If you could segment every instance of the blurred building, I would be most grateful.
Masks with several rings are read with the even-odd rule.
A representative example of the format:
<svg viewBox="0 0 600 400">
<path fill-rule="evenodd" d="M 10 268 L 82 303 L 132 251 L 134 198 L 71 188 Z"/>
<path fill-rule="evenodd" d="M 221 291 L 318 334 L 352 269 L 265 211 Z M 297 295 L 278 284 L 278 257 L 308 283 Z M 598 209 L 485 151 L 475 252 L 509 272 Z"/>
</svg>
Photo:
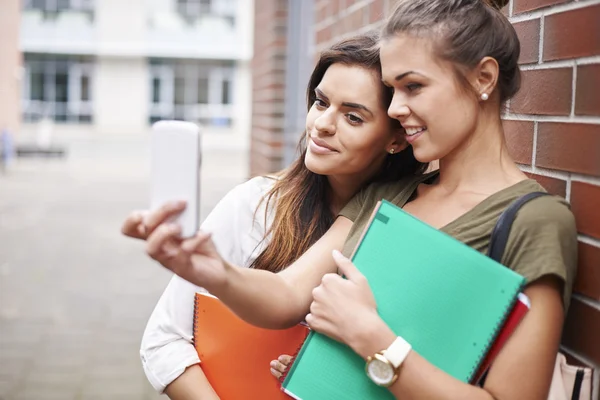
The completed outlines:
<svg viewBox="0 0 600 400">
<path fill-rule="evenodd" d="M 20 46 L 23 53 L 22 114 L 24 123 L 33 123 L 46 116 L 63 126 L 89 127 L 101 133 L 133 133 L 145 131 L 153 121 L 172 118 L 198 122 L 210 132 L 229 132 L 241 136 L 233 144 L 243 142 L 250 122 L 250 62 L 252 55 L 253 1 L 244 0 L 23 0 Z"/>
<path fill-rule="evenodd" d="M 19 26 L 19 16 L 20 12 L 18 0 L 4 0 L 1 7 L 0 18 L 0 126 L 0 135 L 3 130 L 14 132 L 19 129 L 20 121 L 19 99 L 21 76 L 21 57 L 18 44 Z"/>
</svg>

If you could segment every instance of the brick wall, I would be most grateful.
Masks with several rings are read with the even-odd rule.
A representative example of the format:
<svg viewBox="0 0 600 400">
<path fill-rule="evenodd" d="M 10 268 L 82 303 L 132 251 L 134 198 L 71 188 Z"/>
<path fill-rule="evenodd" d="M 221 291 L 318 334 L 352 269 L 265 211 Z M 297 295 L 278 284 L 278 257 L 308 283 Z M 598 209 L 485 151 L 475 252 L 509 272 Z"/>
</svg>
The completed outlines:
<svg viewBox="0 0 600 400">
<path fill-rule="evenodd" d="M 283 103 L 284 95 L 286 47 L 287 0 L 255 0 L 255 15 L 254 56 L 252 62 L 252 71 L 253 89 L 252 104 L 251 157 L 250 174 L 253 176 L 276 171 L 282 168 L 282 149 L 283 145 L 284 109 Z"/>
<path fill-rule="evenodd" d="M 510 150 L 515 160 L 523 165 L 523 170 L 535 178 L 551 192 L 566 197 L 571 203 L 577 222 L 580 236 L 578 277 L 563 336 L 564 350 L 572 356 L 571 361 L 595 367 L 595 396 L 598 397 L 600 362 L 600 0 L 512 0 L 505 10 L 520 36 L 522 47 L 521 64 L 524 72 L 523 89 L 510 105 L 510 112 L 505 117 L 505 129 Z M 382 18 L 390 13 L 395 4 L 395 0 L 315 0 L 315 30 L 317 51 L 345 36 L 380 26 Z"/>
</svg>

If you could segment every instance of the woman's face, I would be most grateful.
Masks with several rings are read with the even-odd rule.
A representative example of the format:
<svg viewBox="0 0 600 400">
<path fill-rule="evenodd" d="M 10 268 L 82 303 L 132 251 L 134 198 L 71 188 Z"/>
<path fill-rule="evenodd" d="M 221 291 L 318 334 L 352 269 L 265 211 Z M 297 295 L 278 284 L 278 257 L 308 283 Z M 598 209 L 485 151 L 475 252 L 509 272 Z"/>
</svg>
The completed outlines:
<svg viewBox="0 0 600 400">
<path fill-rule="evenodd" d="M 307 148 L 305 164 L 309 170 L 320 175 L 337 176 L 354 176 L 358 179 L 369 178 L 378 172 L 391 148 L 398 152 L 405 147 L 405 141 L 399 128 L 394 132 L 391 128 L 391 122 L 382 103 L 381 83 L 376 73 L 361 67 L 333 64 L 327 70 L 315 91 L 316 99 L 309 110 L 306 120 Z"/>
<path fill-rule="evenodd" d="M 406 139 L 413 147 L 415 158 L 422 162 L 428 162 L 443 158 L 454 153 L 458 149 L 464 147 L 474 135 L 480 108 L 477 99 L 461 87 L 450 62 L 441 59 L 435 55 L 433 45 L 429 39 L 417 38 L 402 34 L 386 40 L 381 45 L 382 74 L 384 83 L 394 89 L 393 99 L 388 111 L 389 116 L 398 120 L 406 130 Z"/>
</svg>

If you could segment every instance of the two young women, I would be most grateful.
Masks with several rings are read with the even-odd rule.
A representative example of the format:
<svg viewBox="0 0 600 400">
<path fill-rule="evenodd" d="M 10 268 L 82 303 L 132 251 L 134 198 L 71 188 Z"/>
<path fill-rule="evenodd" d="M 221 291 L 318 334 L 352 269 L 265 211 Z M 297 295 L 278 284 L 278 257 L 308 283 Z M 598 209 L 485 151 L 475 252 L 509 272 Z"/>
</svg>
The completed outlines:
<svg viewBox="0 0 600 400">
<path fill-rule="evenodd" d="M 276 274 L 261 270 L 237 268 L 222 258 L 206 231 L 184 241 L 176 240 L 180 228 L 164 222 L 147 237 L 147 251 L 154 259 L 183 278 L 207 289 L 244 319 L 259 326 L 274 328 L 288 327 L 305 319 L 312 328 L 346 344 L 365 359 L 382 352 L 402 356 L 389 361 L 398 377 L 388 387 L 397 399 L 546 399 L 576 267 L 576 231 L 573 215 L 562 200 L 547 195 L 532 201 L 521 209 L 513 226 L 503 259 L 505 265 L 526 277 L 528 283 L 525 290 L 533 306 L 494 362 L 483 388 L 465 384 L 437 369 L 394 334 L 377 313 L 375 302 L 367 281 L 337 249 L 348 255 L 356 243 L 376 202 L 384 197 L 414 216 L 482 252 L 486 252 L 492 230 L 501 212 L 522 195 L 544 189 L 521 172 L 508 155 L 500 119 L 502 105 L 518 91 L 520 81 L 518 63 L 520 45 L 513 27 L 500 11 L 506 0 L 401 0 L 384 27 L 380 47 L 383 82 L 394 91 L 388 115 L 401 123 L 417 160 L 424 162 L 439 160 L 439 170 L 422 176 L 411 176 L 389 183 L 375 183 L 354 197 L 339 213 L 331 228 L 308 250 L 288 268 Z M 337 273 L 338 269 L 349 279 L 342 279 Z M 403 255 L 397 254 L 400 263 Z"/>
<path fill-rule="evenodd" d="M 258 177 L 236 187 L 222 199 L 203 223 L 201 229 L 211 233 L 215 246 L 226 261 L 236 265 L 274 272 L 278 272 L 293 262 L 325 233 L 343 207 L 357 191 L 373 181 L 390 182 L 422 174 L 425 166 L 414 158 L 399 122 L 388 117 L 387 112 L 393 92 L 382 84 L 377 35 L 367 34 L 340 42 L 322 53 L 310 79 L 307 90 L 308 113 L 306 120 L 306 131 L 300 142 L 301 156 L 290 168 L 274 177 Z M 200 361 L 192 343 L 192 330 L 194 293 L 204 290 L 174 275 L 149 319 L 142 341 L 141 356 L 146 376 L 157 391 L 165 391 L 172 399 L 189 398 L 211 399 L 216 397 L 198 365 Z M 158 212 L 144 217 L 136 212 L 124 223 L 123 232 L 129 236 L 144 238 L 152 231 L 165 213 L 177 211 L 181 205 L 168 205 Z"/>
</svg>

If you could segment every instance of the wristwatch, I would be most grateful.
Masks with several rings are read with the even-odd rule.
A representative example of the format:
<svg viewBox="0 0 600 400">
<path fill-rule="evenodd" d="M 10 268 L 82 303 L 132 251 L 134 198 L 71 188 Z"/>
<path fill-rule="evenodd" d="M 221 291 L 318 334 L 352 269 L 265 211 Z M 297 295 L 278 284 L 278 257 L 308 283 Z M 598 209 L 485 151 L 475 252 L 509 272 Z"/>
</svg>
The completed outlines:
<svg viewBox="0 0 600 400">
<path fill-rule="evenodd" d="M 372 356 L 368 357 L 365 368 L 367 376 L 378 386 L 389 387 L 397 380 L 399 368 L 412 349 L 411 345 L 402 338 L 398 336 L 395 340 L 387 349 L 377 353 Z"/>
</svg>

